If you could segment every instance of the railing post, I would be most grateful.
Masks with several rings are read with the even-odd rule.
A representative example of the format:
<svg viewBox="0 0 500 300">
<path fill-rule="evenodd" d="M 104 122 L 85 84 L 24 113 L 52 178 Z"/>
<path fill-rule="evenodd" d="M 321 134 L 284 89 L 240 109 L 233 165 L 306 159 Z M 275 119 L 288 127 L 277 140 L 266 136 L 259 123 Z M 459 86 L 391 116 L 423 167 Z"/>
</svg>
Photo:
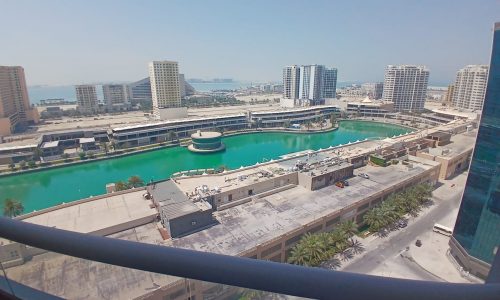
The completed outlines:
<svg viewBox="0 0 500 300">
<path fill-rule="evenodd" d="M 500 245 L 499 245 L 495 248 L 496 250 L 496 254 L 493 262 L 491 266 L 489 274 L 485 282 L 487 284 L 496 283 L 500 283 Z"/>
</svg>

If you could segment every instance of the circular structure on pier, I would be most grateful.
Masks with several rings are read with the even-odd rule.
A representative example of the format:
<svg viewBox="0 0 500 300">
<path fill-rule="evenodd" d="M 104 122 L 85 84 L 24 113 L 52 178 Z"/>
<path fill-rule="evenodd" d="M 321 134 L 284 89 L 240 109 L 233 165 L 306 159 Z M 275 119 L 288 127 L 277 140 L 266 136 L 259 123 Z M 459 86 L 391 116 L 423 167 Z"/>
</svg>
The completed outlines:
<svg viewBox="0 0 500 300">
<path fill-rule="evenodd" d="M 211 153 L 221 151 L 225 149 L 225 145 L 221 142 L 222 134 L 218 132 L 203 132 L 199 131 L 191 135 L 192 143 L 188 147 L 189 151 L 200 153 Z"/>
</svg>

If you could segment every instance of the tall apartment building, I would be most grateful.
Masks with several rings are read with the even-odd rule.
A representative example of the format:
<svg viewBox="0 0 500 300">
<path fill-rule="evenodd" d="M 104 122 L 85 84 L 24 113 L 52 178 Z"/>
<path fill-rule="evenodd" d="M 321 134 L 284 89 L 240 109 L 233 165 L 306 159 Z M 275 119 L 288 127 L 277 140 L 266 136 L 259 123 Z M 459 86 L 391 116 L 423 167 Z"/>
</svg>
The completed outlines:
<svg viewBox="0 0 500 300">
<path fill-rule="evenodd" d="M 452 106 L 459 108 L 477 110 L 481 110 L 483 105 L 486 89 L 488 74 L 488 65 L 468 65 L 457 72 L 452 100 Z"/>
<path fill-rule="evenodd" d="M 429 71 L 425 66 L 403 65 L 387 65 L 385 73 L 385 77 L 383 89 L 383 100 L 395 103 L 393 108 L 397 111 L 419 112 L 423 110 L 425 102 L 429 75 Z"/>
<path fill-rule="evenodd" d="M 498 153 L 500 146 L 500 96 L 500 23 L 495 23 L 492 52 L 490 64 L 490 72 L 487 84 L 481 121 L 480 121 L 476 143 L 471 162 L 470 168 L 457 219 L 450 243 L 450 252 L 464 268 L 473 274 L 483 278 L 487 276 L 495 255 L 499 251 L 500 239 L 500 174 L 499 170 L 500 164 L 500 157 Z"/>
<path fill-rule="evenodd" d="M 108 110 L 113 111 L 125 110 L 129 107 L 127 86 L 122 84 L 108 84 L 102 86 L 103 90 L 104 101 Z"/>
<path fill-rule="evenodd" d="M 288 99 L 294 99 L 294 106 L 309 106 L 323 104 L 325 98 L 336 98 L 337 69 L 328 69 L 321 65 L 305 65 L 301 66 L 291 65 L 293 66 L 288 66 L 283 69 L 283 98 Z"/>
<path fill-rule="evenodd" d="M 324 101 L 323 93 L 324 71 L 325 67 L 321 65 L 307 65 L 300 67 L 299 97 L 301 106 L 309 106 L 321 104 L 322 99 Z"/>
<path fill-rule="evenodd" d="M 181 97 L 179 71 L 177 62 L 169 61 L 154 61 L 149 64 L 149 71 L 151 86 L 151 90 L 153 106 L 153 113 L 157 119 L 168 119 L 188 116 L 187 115 L 187 108 L 181 108 Z"/>
<path fill-rule="evenodd" d="M 447 87 L 447 91 L 445 97 L 443 101 L 446 105 L 450 106 L 452 105 L 454 90 L 455 90 L 455 86 L 452 84 Z"/>
<path fill-rule="evenodd" d="M 77 102 L 77 109 L 81 112 L 87 114 L 92 114 L 98 112 L 98 102 L 95 85 L 77 85 L 75 87 Z"/>
<path fill-rule="evenodd" d="M 8 135 L 17 131 L 22 131 L 29 123 L 37 123 L 39 119 L 38 111 L 30 106 L 29 98 L 26 83 L 24 69 L 19 66 L 0 66 L 0 135 Z"/>
<path fill-rule="evenodd" d="M 382 99 L 383 93 L 383 86 L 384 86 L 382 82 L 377 82 L 373 83 L 365 83 L 361 85 L 361 89 L 365 92 L 368 97 L 375 100 Z"/>
<path fill-rule="evenodd" d="M 283 69 L 283 98 L 288 99 L 299 99 L 299 93 L 300 71 L 300 67 L 295 65 L 291 65 L 293 66 L 288 66 Z"/>
</svg>

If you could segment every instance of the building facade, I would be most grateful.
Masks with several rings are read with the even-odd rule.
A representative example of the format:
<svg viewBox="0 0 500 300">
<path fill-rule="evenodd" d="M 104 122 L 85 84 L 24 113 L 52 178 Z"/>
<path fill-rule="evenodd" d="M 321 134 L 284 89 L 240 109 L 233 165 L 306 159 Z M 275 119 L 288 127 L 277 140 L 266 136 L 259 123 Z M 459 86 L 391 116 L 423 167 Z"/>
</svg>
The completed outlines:
<svg viewBox="0 0 500 300">
<path fill-rule="evenodd" d="M 393 102 L 395 111 L 419 112 L 423 110 L 425 102 L 429 75 L 429 71 L 425 66 L 403 65 L 387 65 L 385 73 L 385 77 L 383 89 L 383 100 Z"/>
<path fill-rule="evenodd" d="M 291 65 L 293 66 L 288 66 L 283 69 L 283 98 L 288 99 L 299 99 L 299 93 L 300 71 L 300 67 L 295 65 Z"/>
<path fill-rule="evenodd" d="M 311 106 L 320 104 L 321 100 L 324 99 L 323 94 L 324 70 L 324 66 L 320 65 L 306 65 L 300 67 L 299 97 L 302 106 Z"/>
<path fill-rule="evenodd" d="M 454 107 L 474 110 L 481 110 L 483 105 L 486 89 L 488 74 L 488 65 L 468 65 L 457 72 L 452 99 L 452 104 Z"/>
<path fill-rule="evenodd" d="M 325 68 L 324 72 L 323 89 L 323 97 L 326 98 L 331 99 L 336 98 L 337 76 L 337 69 L 335 68 Z"/>
<path fill-rule="evenodd" d="M 102 86 L 103 90 L 104 101 L 108 110 L 113 111 L 125 110 L 129 107 L 127 86 L 118 84 L 108 84 Z"/>
<path fill-rule="evenodd" d="M 151 89 L 153 108 L 153 112 L 156 118 L 160 119 L 162 114 L 161 113 L 161 109 L 177 108 L 181 107 L 181 97 L 179 71 L 177 62 L 169 61 L 154 61 L 149 64 L 149 70 Z"/>
<path fill-rule="evenodd" d="M 151 103 L 152 101 L 151 86 L 149 77 L 148 77 L 141 80 L 128 84 L 128 93 L 129 101 L 132 105 L 136 105 L 140 103 Z"/>
<path fill-rule="evenodd" d="M 77 85 L 75 87 L 77 102 L 77 108 L 79 112 L 90 114 L 96 113 L 98 110 L 98 103 L 96 89 L 95 85 Z"/>
<path fill-rule="evenodd" d="M 39 116 L 36 108 L 32 108 L 30 105 L 25 77 L 24 70 L 21 66 L 0 66 L 0 135 L 9 135 L 14 132 L 23 130 L 29 123 L 37 123 L 39 120 Z"/>
<path fill-rule="evenodd" d="M 452 84 L 447 87 L 447 91 L 445 97 L 443 101 L 446 105 L 451 106 L 453 103 L 453 96 L 455 88 L 455 85 Z"/>
<path fill-rule="evenodd" d="M 383 82 L 378 82 L 374 83 L 368 83 L 362 84 L 361 88 L 362 88 L 367 95 L 368 96 L 372 99 L 377 100 L 382 98 L 383 94 Z"/>
<path fill-rule="evenodd" d="M 305 65 L 301 66 L 293 65 L 292 66 L 288 66 L 283 69 L 283 99 L 293 99 L 293 106 L 310 106 L 325 104 L 325 98 L 336 98 L 337 70 L 336 68 L 329 69 L 322 65 Z"/>
<path fill-rule="evenodd" d="M 475 147 L 468 176 L 452 238 L 450 241 L 451 253 L 464 267 L 472 273 L 483 278 L 487 276 L 491 264 L 500 244 L 500 158 L 498 151 L 500 144 L 498 137 L 500 133 L 500 23 L 496 23 L 494 34 L 489 76 L 485 96 L 483 113 L 480 123 Z"/>
</svg>

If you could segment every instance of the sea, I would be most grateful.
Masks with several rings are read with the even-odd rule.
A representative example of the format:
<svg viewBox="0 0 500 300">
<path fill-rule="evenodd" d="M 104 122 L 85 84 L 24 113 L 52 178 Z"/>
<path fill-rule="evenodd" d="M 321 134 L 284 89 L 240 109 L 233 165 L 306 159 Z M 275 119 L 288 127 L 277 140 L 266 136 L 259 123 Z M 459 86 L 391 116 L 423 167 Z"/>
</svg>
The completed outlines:
<svg viewBox="0 0 500 300">
<path fill-rule="evenodd" d="M 28 91 L 31 104 L 36 104 L 40 103 L 40 100 L 58 98 L 62 98 L 67 101 L 76 101 L 75 89 L 73 85 L 51 86 L 47 85 L 40 85 L 36 86 L 29 86 Z M 232 81 L 234 82 L 222 83 L 189 83 L 198 91 L 203 92 L 207 92 L 215 90 L 233 90 L 245 88 L 255 85 L 259 85 L 261 83 L 245 81 Z M 98 85 L 96 87 L 97 96 L 99 100 L 103 100 L 102 86 Z M 352 84 L 356 84 L 356 82 L 338 82 L 337 88 L 348 86 Z"/>
</svg>

